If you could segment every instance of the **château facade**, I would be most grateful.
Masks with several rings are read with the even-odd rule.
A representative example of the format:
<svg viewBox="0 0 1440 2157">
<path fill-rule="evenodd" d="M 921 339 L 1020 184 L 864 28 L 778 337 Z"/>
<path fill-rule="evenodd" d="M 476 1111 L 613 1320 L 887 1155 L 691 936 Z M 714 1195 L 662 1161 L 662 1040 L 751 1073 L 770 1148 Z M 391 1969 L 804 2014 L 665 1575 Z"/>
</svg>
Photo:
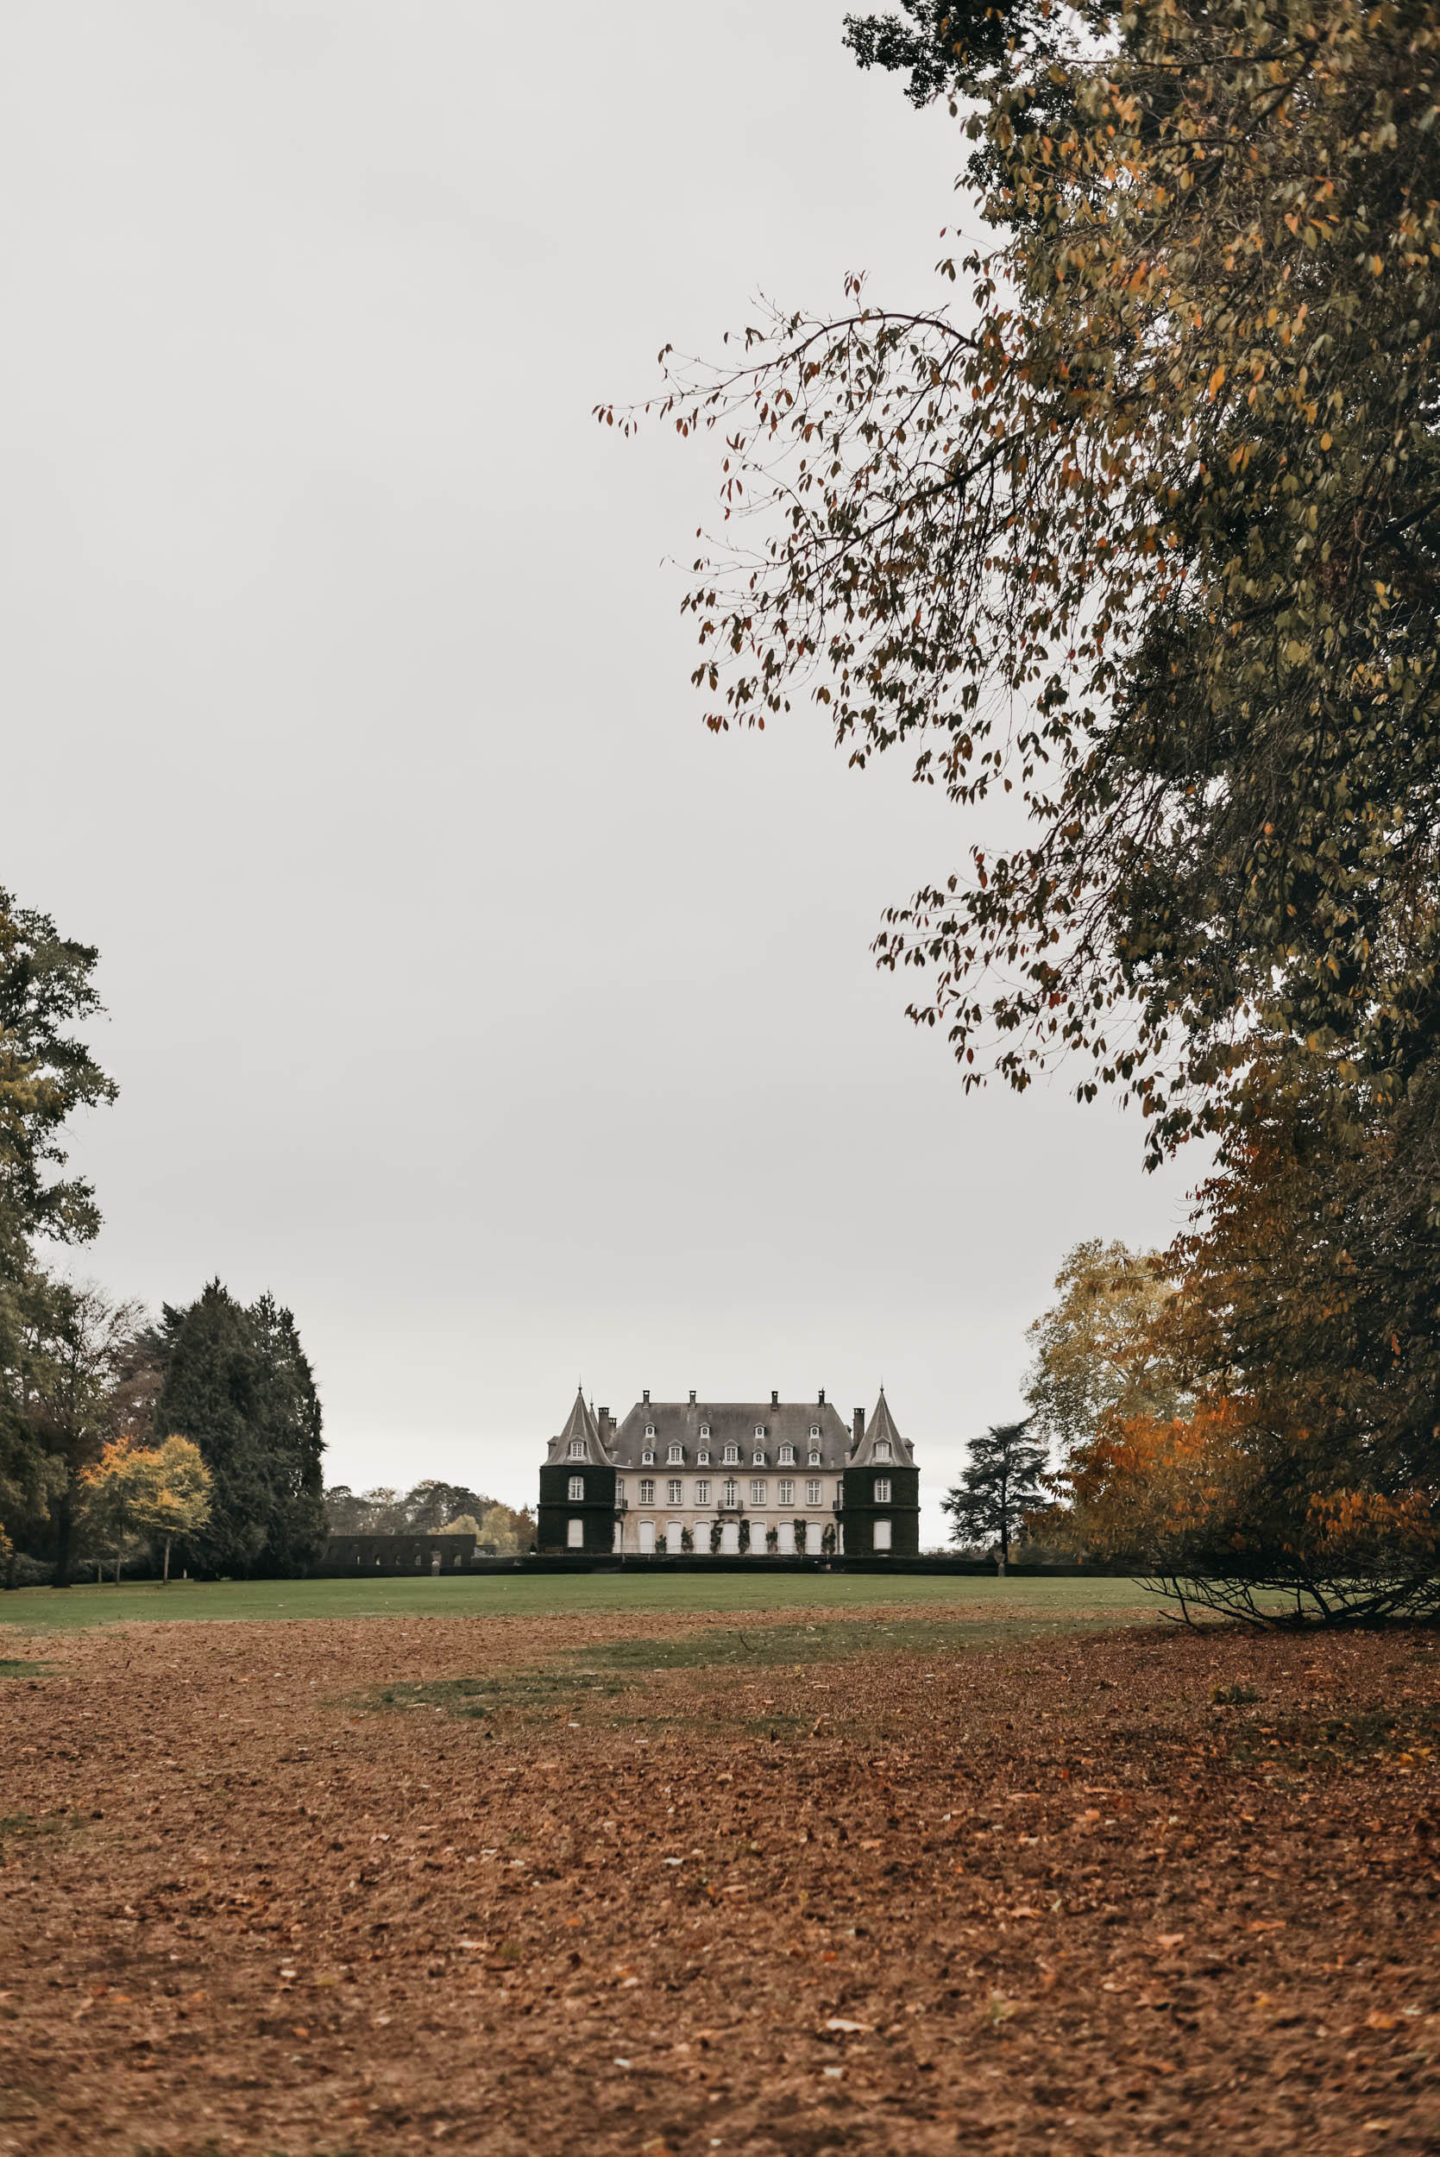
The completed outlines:
<svg viewBox="0 0 1440 2157">
<path fill-rule="evenodd" d="M 858 1408 L 848 1426 L 821 1391 L 815 1403 L 782 1403 L 773 1391 L 768 1403 L 674 1402 L 652 1402 L 648 1389 L 620 1422 L 577 1397 L 541 1468 L 537 1547 L 543 1553 L 727 1556 L 914 1556 L 919 1548 L 918 1473 L 911 1444 L 899 1432 L 882 1390 L 869 1422 Z"/>
</svg>

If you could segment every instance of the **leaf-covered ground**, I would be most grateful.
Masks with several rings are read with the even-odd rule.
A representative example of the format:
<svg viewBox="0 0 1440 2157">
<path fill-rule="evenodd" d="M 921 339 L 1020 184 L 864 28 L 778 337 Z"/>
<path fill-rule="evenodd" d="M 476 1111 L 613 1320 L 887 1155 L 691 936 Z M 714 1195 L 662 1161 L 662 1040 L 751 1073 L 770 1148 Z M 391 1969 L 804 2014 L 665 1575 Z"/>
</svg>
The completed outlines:
<svg viewBox="0 0 1440 2157">
<path fill-rule="evenodd" d="M 790 1609 L 780 1614 L 139 1626 L 56 1637 L 0 1683 L 0 2152 L 338 2157 L 447 2147 L 493 2153 L 930 2152 L 1432 2152 L 1440 2145 L 1439 1641 L 1429 1635 L 1254 1640 L 1165 1630 L 1011 1629 L 914 1610 L 851 1615 Z"/>
</svg>

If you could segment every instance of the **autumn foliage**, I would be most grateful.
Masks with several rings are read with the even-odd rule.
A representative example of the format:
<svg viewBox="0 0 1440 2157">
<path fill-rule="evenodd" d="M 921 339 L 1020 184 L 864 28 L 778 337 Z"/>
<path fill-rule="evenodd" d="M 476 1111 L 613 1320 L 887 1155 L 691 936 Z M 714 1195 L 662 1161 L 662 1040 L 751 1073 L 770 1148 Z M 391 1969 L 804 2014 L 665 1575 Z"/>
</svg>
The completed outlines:
<svg viewBox="0 0 1440 2157">
<path fill-rule="evenodd" d="M 148 1447 L 123 1437 L 108 1443 L 83 1478 L 91 1534 L 113 1539 L 117 1581 L 125 1543 L 135 1539 L 151 1539 L 164 1545 L 163 1577 L 168 1580 L 171 1545 L 175 1537 L 195 1534 L 210 1517 L 212 1478 L 197 1444 L 182 1435 L 170 1435 L 158 1446 Z"/>
<path fill-rule="evenodd" d="M 1278 1607 L 1256 1591 L 1285 1589 L 1298 1609 L 1321 1617 L 1414 1614 L 1440 1609 L 1440 1336 L 1424 1304 L 1435 1253 L 1427 1206 L 1408 1202 L 1394 1171 L 1395 1123 L 1388 1115 L 1351 1120 L 1317 1089 L 1296 1089 L 1282 1069 L 1255 1074 L 1213 1179 L 1202 1189 L 1196 1229 L 1169 1254 L 1179 1287 L 1150 1324 L 1147 1356 L 1170 1370 L 1186 1405 L 1168 1417 L 1114 1405 L 1070 1459 L 1074 1526 L 1099 1553 L 1130 1557 L 1246 1614 Z"/>
</svg>

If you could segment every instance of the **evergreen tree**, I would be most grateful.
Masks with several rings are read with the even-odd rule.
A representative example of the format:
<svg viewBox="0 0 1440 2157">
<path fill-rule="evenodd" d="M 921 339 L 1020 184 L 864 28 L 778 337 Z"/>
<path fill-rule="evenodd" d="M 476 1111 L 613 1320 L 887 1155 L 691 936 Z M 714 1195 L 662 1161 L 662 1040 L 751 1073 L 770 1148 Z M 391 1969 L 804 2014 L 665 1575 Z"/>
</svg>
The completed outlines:
<svg viewBox="0 0 1440 2157">
<path fill-rule="evenodd" d="M 314 1381 L 291 1315 L 266 1295 L 247 1310 L 215 1279 L 187 1310 L 165 1309 L 164 1330 L 168 1349 L 164 1381 L 155 1410 L 155 1427 L 195 1440 L 213 1477 L 209 1523 L 185 1544 L 186 1561 L 201 1572 L 277 1574 L 300 1569 L 316 1555 L 325 1535 L 321 1474 L 321 1412 Z"/>
<path fill-rule="evenodd" d="M 1019 1422 L 990 1426 L 984 1435 L 970 1442 L 968 1464 L 958 1483 L 953 1486 L 942 1503 L 952 1519 L 951 1539 L 959 1544 L 995 1541 L 998 1571 L 1003 1573 L 1011 1544 L 1027 1513 L 1035 1512 L 1046 1503 L 1046 1448 L 1028 1437 L 1032 1417 Z"/>
<path fill-rule="evenodd" d="M 322 1458 L 323 1454 L 322 1412 L 311 1366 L 303 1350 L 292 1312 L 279 1306 L 267 1290 L 247 1314 L 255 1328 L 259 1362 L 259 1422 L 270 1467 L 272 1502 L 263 1569 L 283 1573 L 301 1568 L 317 1556 L 326 1534 L 323 1500 Z"/>
</svg>

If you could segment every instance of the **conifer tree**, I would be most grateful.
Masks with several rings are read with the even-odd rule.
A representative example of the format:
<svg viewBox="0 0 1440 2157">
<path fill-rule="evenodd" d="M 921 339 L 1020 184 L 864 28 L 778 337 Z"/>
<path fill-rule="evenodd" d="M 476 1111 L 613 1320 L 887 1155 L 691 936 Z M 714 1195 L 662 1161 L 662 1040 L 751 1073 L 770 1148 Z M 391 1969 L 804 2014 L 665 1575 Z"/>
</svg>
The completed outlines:
<svg viewBox="0 0 1440 2157">
<path fill-rule="evenodd" d="M 1019 1422 L 989 1426 L 985 1434 L 970 1442 L 968 1466 L 942 1502 L 952 1521 L 951 1539 L 958 1543 L 995 1542 L 998 1571 L 1003 1575 L 1012 1543 L 1026 1514 L 1039 1510 L 1046 1502 L 1046 1448 L 1027 1437 L 1033 1417 Z"/>
<path fill-rule="evenodd" d="M 247 1310 L 216 1279 L 186 1310 L 165 1308 L 166 1375 L 154 1416 L 157 1427 L 193 1438 L 213 1476 L 209 1524 L 186 1545 L 187 1560 L 198 1570 L 239 1574 L 289 1573 L 314 1558 L 325 1536 L 321 1473 L 321 1412 L 313 1378 L 292 1317 L 267 1295 Z"/>
</svg>

